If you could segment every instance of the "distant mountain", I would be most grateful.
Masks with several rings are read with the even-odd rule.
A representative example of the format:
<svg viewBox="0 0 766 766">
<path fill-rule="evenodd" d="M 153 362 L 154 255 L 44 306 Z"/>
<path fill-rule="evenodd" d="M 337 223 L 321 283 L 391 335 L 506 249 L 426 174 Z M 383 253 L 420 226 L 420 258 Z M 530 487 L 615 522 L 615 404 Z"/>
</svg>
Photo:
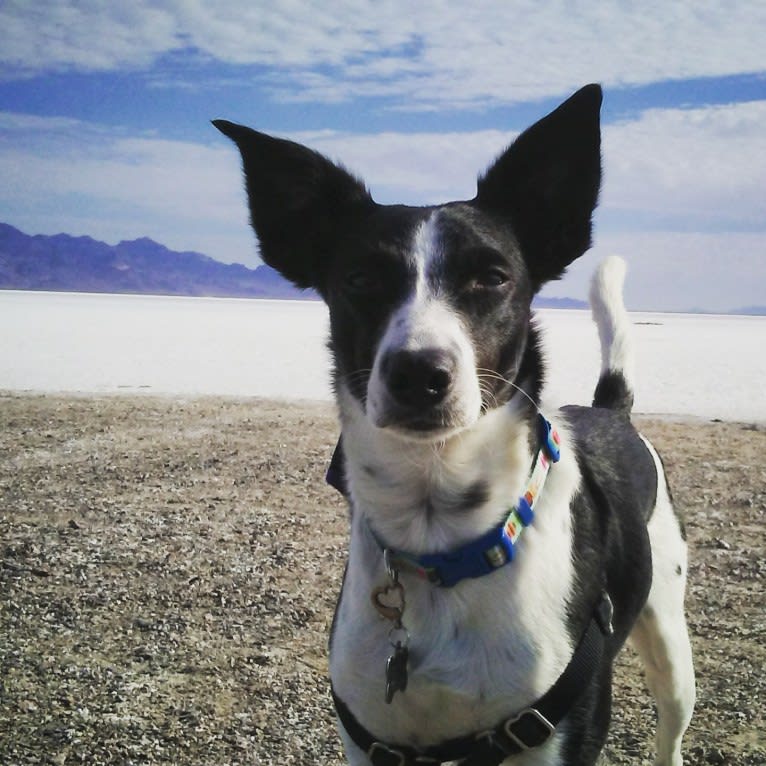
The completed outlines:
<svg viewBox="0 0 766 766">
<path fill-rule="evenodd" d="M 537 295 L 533 301 L 533 308 L 540 308 L 565 309 L 588 309 L 590 305 L 586 302 L 581 300 L 569 298 L 543 297 Z"/>
<path fill-rule="evenodd" d="M 225 264 L 197 252 L 175 252 L 148 238 L 126 241 L 112 246 L 86 236 L 74 237 L 66 234 L 30 236 L 9 225 L 0 223 L 0 289 L 127 293 L 196 296 L 264 298 L 316 298 L 316 293 L 296 289 L 273 269 L 265 265 L 252 269 L 239 264 Z"/>
<path fill-rule="evenodd" d="M 691 308 L 680 313 L 708 315 L 726 315 L 749 316 L 766 316 L 766 306 L 760 306 L 756 305 L 736 308 L 725 310 L 713 310 L 696 307 Z"/>
</svg>

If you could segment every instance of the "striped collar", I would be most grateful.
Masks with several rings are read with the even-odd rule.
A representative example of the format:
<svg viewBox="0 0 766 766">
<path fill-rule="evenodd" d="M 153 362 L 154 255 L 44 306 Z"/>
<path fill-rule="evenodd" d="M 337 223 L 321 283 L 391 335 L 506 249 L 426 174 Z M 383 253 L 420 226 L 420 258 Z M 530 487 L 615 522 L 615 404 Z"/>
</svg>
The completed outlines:
<svg viewBox="0 0 766 766">
<path fill-rule="evenodd" d="M 370 527 L 373 538 L 383 551 L 386 567 L 391 576 L 399 572 L 410 572 L 440 587 L 452 587 L 463 579 L 481 577 L 513 561 L 515 546 L 525 528 L 531 524 L 534 518 L 534 506 L 541 493 L 551 466 L 560 459 L 560 440 L 556 430 L 540 412 L 537 417 L 538 440 L 539 446 L 524 492 L 509 510 L 504 520 L 476 539 L 447 553 L 440 553 L 416 555 L 387 546 Z"/>
</svg>

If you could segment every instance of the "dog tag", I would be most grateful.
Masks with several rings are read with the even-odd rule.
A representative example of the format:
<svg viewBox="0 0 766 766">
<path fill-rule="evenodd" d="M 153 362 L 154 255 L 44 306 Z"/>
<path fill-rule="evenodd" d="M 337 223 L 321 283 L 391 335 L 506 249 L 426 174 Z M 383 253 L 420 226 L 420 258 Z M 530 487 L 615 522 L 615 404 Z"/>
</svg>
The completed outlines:
<svg viewBox="0 0 766 766">
<path fill-rule="evenodd" d="M 408 651 L 407 646 L 402 646 L 402 642 L 397 642 L 394 652 L 388 659 L 386 665 L 386 703 L 390 704 L 394 696 L 397 691 L 406 691 L 408 679 L 407 673 Z"/>
</svg>

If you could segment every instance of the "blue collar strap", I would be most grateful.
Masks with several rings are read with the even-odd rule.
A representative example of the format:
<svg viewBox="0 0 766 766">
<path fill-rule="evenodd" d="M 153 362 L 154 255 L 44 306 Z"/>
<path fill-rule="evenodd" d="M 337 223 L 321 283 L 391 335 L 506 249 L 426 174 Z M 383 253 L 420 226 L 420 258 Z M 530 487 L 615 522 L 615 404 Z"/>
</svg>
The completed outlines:
<svg viewBox="0 0 766 766">
<path fill-rule="evenodd" d="M 560 440 L 556 431 L 541 413 L 537 420 L 539 448 L 524 492 L 503 521 L 472 542 L 446 553 L 416 555 L 390 548 L 373 532 L 373 536 L 384 551 L 385 561 L 389 572 L 398 571 L 410 572 L 441 587 L 452 587 L 463 579 L 481 577 L 513 561 L 515 546 L 524 528 L 530 525 L 534 518 L 534 506 L 542 490 L 551 465 L 560 459 Z"/>
</svg>

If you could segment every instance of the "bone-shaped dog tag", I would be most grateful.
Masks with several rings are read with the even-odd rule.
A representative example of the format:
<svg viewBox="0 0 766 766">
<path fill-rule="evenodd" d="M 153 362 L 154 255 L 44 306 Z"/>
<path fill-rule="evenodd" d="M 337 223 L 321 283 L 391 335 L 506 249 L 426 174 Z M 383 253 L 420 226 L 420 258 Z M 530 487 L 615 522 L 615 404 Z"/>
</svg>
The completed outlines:
<svg viewBox="0 0 766 766">
<path fill-rule="evenodd" d="M 394 652 L 388 659 L 386 665 L 386 703 L 390 704 L 394 696 L 397 691 L 405 691 L 407 687 L 408 677 L 407 673 L 408 651 L 407 647 L 403 646 L 401 642 L 397 642 Z"/>
</svg>

